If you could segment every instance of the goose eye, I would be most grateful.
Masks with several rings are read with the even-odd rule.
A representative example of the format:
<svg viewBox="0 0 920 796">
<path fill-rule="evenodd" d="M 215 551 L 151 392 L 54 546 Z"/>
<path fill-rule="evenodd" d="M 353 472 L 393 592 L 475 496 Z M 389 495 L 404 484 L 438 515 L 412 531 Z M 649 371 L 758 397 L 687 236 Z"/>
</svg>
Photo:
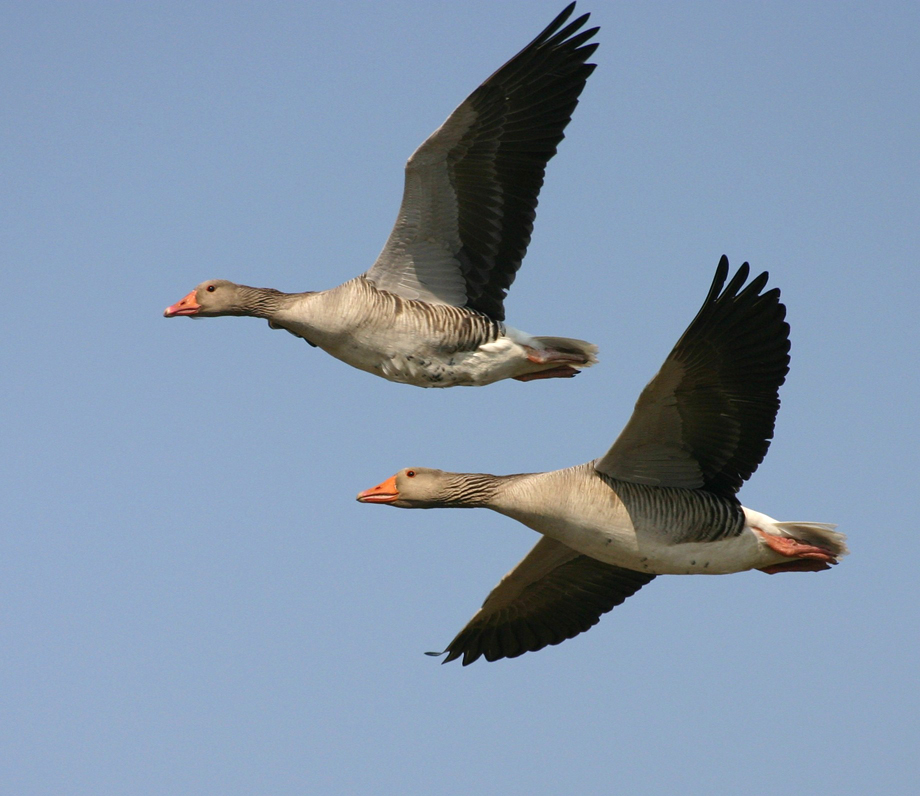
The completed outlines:
<svg viewBox="0 0 920 796">
<path fill-rule="evenodd" d="M 413 470 L 407 470 L 406 472 L 406 476 L 410 478 L 412 478 L 416 476 L 416 472 Z"/>
<path fill-rule="evenodd" d="M 214 292 L 216 288 L 215 287 L 214 285 L 210 285 L 206 287 L 207 292 Z"/>
</svg>

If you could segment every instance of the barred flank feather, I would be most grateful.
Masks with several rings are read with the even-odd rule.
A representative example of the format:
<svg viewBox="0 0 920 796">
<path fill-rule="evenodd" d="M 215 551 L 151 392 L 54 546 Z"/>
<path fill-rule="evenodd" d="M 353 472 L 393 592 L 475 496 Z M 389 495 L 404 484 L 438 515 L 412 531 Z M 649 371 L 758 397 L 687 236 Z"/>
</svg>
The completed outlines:
<svg viewBox="0 0 920 796">
<path fill-rule="evenodd" d="M 667 537 L 672 544 L 688 542 L 712 542 L 737 536 L 743 531 L 745 523 L 744 511 L 736 500 L 722 497 L 707 491 L 667 487 L 656 487 L 622 481 L 597 473 L 600 477 L 610 485 L 625 506 L 635 527 L 651 532 L 667 530 Z"/>
</svg>

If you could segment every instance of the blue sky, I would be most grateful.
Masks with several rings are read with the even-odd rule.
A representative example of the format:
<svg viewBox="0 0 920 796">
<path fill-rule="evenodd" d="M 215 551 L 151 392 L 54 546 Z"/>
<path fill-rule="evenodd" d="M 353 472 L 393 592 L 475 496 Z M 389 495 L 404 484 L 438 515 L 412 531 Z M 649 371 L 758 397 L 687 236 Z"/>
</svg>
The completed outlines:
<svg viewBox="0 0 920 796">
<path fill-rule="evenodd" d="M 252 319 L 164 320 L 161 310 L 212 276 L 290 291 L 329 288 L 370 267 L 395 220 L 406 157 L 478 83 L 531 39 L 563 7 L 561 0 L 495 3 L 2 3 L 0 11 L 2 341 L 0 604 L 2 790 L 15 794 L 308 793 L 906 793 L 920 786 L 918 538 L 914 513 L 919 472 L 917 259 L 920 254 L 920 8 L 914 3 L 579 3 L 601 27 L 597 66 L 546 179 L 529 254 L 506 303 L 510 323 L 531 333 L 580 337 L 599 343 L 602 364 L 574 379 L 429 392 L 372 378 Z M 561 468 L 602 455 L 628 418 L 636 397 L 697 311 L 721 254 L 769 272 L 788 306 L 793 355 L 771 452 L 740 495 L 744 504 L 780 519 L 839 522 L 853 553 L 830 573 L 660 578 L 577 639 L 512 661 L 442 666 L 421 652 L 442 648 L 535 540 L 531 531 L 491 512 L 410 512 L 357 504 L 354 495 L 407 465 L 502 473 Z"/>
</svg>

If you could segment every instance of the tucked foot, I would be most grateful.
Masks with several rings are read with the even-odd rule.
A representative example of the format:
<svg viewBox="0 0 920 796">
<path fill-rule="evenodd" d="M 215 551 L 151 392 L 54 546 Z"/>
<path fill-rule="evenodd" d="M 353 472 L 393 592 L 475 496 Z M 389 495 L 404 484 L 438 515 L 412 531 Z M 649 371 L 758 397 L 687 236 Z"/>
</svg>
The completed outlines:
<svg viewBox="0 0 920 796">
<path fill-rule="evenodd" d="M 571 378 L 578 374 L 579 370 L 570 366 L 560 366 L 544 370 L 512 377 L 516 380 L 524 382 L 535 380 L 553 378 Z"/>
<path fill-rule="evenodd" d="M 831 568 L 831 564 L 825 561 L 821 561 L 805 559 L 798 559 L 790 562 L 776 564 L 758 569 L 768 574 L 775 574 L 783 572 L 814 572 L 826 570 Z"/>
<path fill-rule="evenodd" d="M 562 350 L 550 347 L 537 349 L 531 346 L 524 346 L 527 360 L 535 365 L 544 365 L 549 366 L 544 369 L 512 377 L 523 382 L 534 380 L 553 378 L 571 378 L 579 372 L 579 366 L 590 366 L 589 356 L 579 352 Z M 573 365 L 561 363 L 573 363 Z"/>
<path fill-rule="evenodd" d="M 837 563 L 837 559 L 833 553 L 825 548 L 803 542 L 793 538 L 772 535 L 755 528 L 768 547 L 781 555 L 795 560 L 771 565 L 759 569 L 768 574 L 793 571 L 822 571 Z"/>
</svg>

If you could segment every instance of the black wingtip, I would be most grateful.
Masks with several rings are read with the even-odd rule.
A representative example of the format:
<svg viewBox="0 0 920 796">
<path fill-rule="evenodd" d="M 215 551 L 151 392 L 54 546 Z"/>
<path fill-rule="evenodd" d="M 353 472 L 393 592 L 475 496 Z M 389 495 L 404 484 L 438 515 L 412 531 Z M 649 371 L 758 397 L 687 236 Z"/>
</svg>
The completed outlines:
<svg viewBox="0 0 920 796">
<path fill-rule="evenodd" d="M 720 294 L 727 278 L 729 270 L 729 261 L 726 255 L 723 254 L 720 259 L 708 294 L 703 304 L 704 307 L 716 299 Z"/>
<path fill-rule="evenodd" d="M 572 2 L 562 10 L 536 38 L 535 42 L 544 41 L 556 33 L 567 21 L 574 11 L 576 3 Z"/>
<path fill-rule="evenodd" d="M 739 268 L 726 287 L 725 283 L 730 269 L 728 257 L 724 253 L 721 257 L 707 297 L 704 303 L 704 307 L 717 299 L 724 294 L 737 295 L 748 279 L 750 274 L 750 264 L 746 260 Z M 757 275 L 744 289 L 745 293 L 759 294 L 766 284 L 769 277 L 769 271 L 764 271 Z"/>
<path fill-rule="evenodd" d="M 452 653 L 449 646 L 448 648 L 440 652 L 429 651 L 424 653 L 426 656 L 435 657 L 440 657 L 446 655 L 448 656 L 441 661 L 442 665 L 452 661 L 459 657 L 459 653 Z M 467 661 L 465 659 L 463 665 L 466 665 Z"/>
<path fill-rule="evenodd" d="M 575 10 L 576 3 L 572 2 L 561 11 L 531 43 L 528 47 L 538 46 L 553 40 L 560 42 L 567 38 L 580 28 L 590 18 L 590 13 L 585 13 L 567 25 L 564 30 L 560 30 Z"/>
</svg>

